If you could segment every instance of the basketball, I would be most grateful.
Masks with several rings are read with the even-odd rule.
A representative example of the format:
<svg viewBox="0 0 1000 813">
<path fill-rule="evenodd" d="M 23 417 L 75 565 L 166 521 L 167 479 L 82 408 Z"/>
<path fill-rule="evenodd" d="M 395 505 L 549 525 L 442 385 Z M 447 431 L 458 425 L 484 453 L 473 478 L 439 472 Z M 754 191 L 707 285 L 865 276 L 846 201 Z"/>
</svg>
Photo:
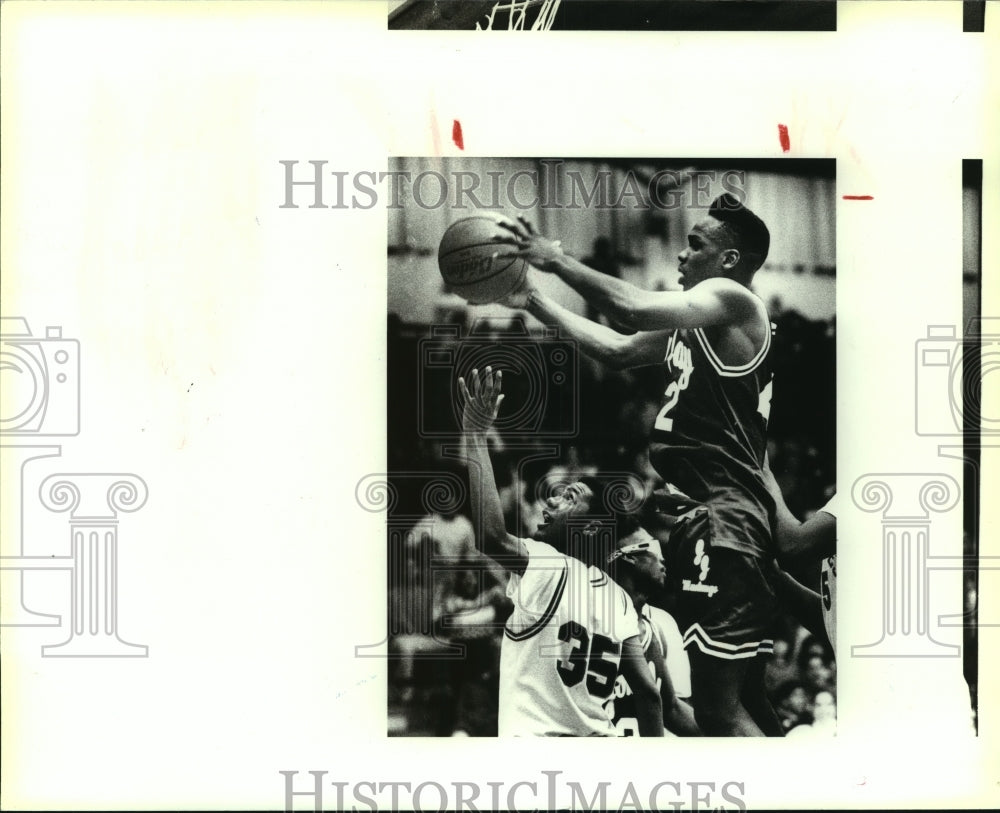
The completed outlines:
<svg viewBox="0 0 1000 813">
<path fill-rule="evenodd" d="M 466 299 L 470 304 L 485 304 L 499 301 L 516 289 L 526 277 L 528 265 L 526 260 L 517 256 L 517 245 L 497 241 L 510 239 L 510 232 L 498 224 L 495 219 L 485 216 L 473 216 L 456 221 L 445 232 L 439 245 L 438 262 L 441 275 L 450 290 Z"/>
</svg>

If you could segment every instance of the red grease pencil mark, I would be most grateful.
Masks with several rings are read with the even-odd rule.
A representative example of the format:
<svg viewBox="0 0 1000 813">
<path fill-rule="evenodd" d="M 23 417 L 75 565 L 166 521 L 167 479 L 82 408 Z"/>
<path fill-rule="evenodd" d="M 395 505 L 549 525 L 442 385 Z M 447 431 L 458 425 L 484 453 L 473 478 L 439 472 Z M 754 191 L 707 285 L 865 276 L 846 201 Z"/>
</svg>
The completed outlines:
<svg viewBox="0 0 1000 813">
<path fill-rule="evenodd" d="M 783 152 L 787 153 L 790 149 L 790 142 L 787 125 L 782 124 L 778 124 L 779 139 Z"/>
<path fill-rule="evenodd" d="M 462 129 L 460 121 L 456 119 L 453 122 L 452 138 L 456 146 L 460 149 L 464 149 L 464 143 Z"/>
<path fill-rule="evenodd" d="M 843 195 L 843 200 L 873 200 L 873 196 L 869 195 Z"/>
</svg>

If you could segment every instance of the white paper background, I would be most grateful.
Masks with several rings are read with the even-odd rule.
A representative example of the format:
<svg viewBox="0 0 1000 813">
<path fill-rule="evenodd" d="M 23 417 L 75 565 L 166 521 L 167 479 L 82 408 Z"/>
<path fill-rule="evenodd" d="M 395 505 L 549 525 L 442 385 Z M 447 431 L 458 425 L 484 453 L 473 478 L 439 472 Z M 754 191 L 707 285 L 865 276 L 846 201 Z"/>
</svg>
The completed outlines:
<svg viewBox="0 0 1000 813">
<path fill-rule="evenodd" d="M 836 157 L 839 194 L 871 194 L 874 201 L 838 203 L 839 490 L 868 472 L 943 472 L 961 480 L 960 464 L 937 456 L 938 440 L 913 434 L 914 348 L 929 324 L 961 324 L 961 158 L 984 158 L 984 314 L 997 300 L 997 8 L 984 35 L 961 33 L 961 2 L 840 3 L 837 33 L 624 33 L 494 36 L 457 32 L 387 32 L 384 3 L 7 3 L 2 11 L 3 314 L 26 317 L 36 333 L 53 324 L 82 344 L 82 431 L 38 471 L 127 471 L 141 475 L 151 488 L 148 505 L 120 522 L 119 632 L 125 640 L 150 645 L 149 659 L 42 659 L 39 647 L 64 639 L 57 630 L 3 628 L 3 808 L 279 808 L 284 803 L 282 770 L 328 770 L 327 781 L 543 781 L 542 770 L 563 770 L 565 779 L 649 788 L 658 781 L 742 781 L 749 807 L 996 805 L 999 797 L 996 629 L 981 631 L 980 738 L 970 739 L 950 697 L 961 680 L 960 659 L 891 661 L 845 657 L 848 645 L 874 642 L 881 629 L 881 526 L 877 514 L 840 517 L 839 734 L 834 743 L 806 747 L 781 741 L 583 742 L 417 741 L 385 738 L 385 662 L 354 657 L 354 646 L 383 640 L 385 610 L 383 517 L 360 510 L 353 492 L 362 475 L 385 471 L 385 211 L 282 209 L 283 160 L 325 159 L 342 171 L 385 170 L 388 155 L 458 154 L 450 139 L 452 120 L 461 119 L 467 155 L 780 156 L 777 123 L 788 125 L 793 157 Z M 933 518 L 931 553 L 960 555 L 961 508 Z M 932 575 L 932 615 L 959 611 L 960 577 Z M 39 550 L 62 552 L 65 524 L 38 510 Z M 982 575 L 981 619 L 1000 620 L 1000 574 Z M 986 503 L 982 527 L 982 555 L 999 555 L 995 505 Z M 66 574 L 28 574 L 58 603 Z M 997 493 L 995 449 L 983 494 Z M 938 640 L 960 643 L 960 630 L 935 630 Z"/>
</svg>

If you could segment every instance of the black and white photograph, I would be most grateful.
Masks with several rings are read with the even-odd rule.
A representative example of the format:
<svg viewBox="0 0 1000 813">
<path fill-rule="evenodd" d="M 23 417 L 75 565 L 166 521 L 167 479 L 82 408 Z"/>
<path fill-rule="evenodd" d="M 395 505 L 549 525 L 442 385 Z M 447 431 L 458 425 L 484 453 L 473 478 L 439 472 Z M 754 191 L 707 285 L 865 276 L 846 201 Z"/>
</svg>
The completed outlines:
<svg viewBox="0 0 1000 813">
<path fill-rule="evenodd" d="M 395 30 L 624 31 L 836 31 L 837 3 L 833 0 L 389 0 L 388 28 Z"/>
<path fill-rule="evenodd" d="M 836 726 L 836 461 L 835 162 L 801 160 L 400 158 L 392 161 L 401 205 L 388 211 L 388 443 L 390 483 L 399 499 L 389 513 L 390 733 L 414 736 L 625 736 L 667 733 L 680 736 L 833 736 Z M 629 598 L 617 604 L 606 594 L 621 587 Z M 637 708 L 648 691 L 655 711 Z"/>
<path fill-rule="evenodd" d="M 302 0 L 295 2 L 7 0 L 0 7 L 0 810 L 867 810 L 1000 807 L 1000 528 L 997 360 L 1000 247 L 1000 30 L 997 3 L 948 0 Z"/>
</svg>

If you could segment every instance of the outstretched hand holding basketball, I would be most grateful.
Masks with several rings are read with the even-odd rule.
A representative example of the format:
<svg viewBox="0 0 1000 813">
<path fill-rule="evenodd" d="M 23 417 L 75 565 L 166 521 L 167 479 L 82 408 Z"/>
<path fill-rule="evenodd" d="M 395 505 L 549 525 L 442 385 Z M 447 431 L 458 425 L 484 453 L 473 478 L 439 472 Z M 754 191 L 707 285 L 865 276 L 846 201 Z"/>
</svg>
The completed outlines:
<svg viewBox="0 0 1000 813">
<path fill-rule="evenodd" d="M 499 407 L 505 396 L 501 393 L 502 373 L 498 369 L 494 375 L 491 367 L 487 367 L 482 382 L 477 369 L 473 370 L 470 376 L 470 386 L 466 385 L 464 378 L 459 377 L 459 388 L 463 404 L 463 432 L 484 432 L 491 427 L 498 413 Z"/>
<path fill-rule="evenodd" d="M 505 217 L 497 219 L 498 224 L 512 232 L 514 237 L 514 241 L 518 248 L 518 256 L 527 260 L 530 264 L 543 271 L 552 271 L 554 263 L 558 261 L 564 254 L 560 240 L 552 240 L 539 234 L 531 223 L 523 215 L 518 215 L 516 221 Z"/>
</svg>

